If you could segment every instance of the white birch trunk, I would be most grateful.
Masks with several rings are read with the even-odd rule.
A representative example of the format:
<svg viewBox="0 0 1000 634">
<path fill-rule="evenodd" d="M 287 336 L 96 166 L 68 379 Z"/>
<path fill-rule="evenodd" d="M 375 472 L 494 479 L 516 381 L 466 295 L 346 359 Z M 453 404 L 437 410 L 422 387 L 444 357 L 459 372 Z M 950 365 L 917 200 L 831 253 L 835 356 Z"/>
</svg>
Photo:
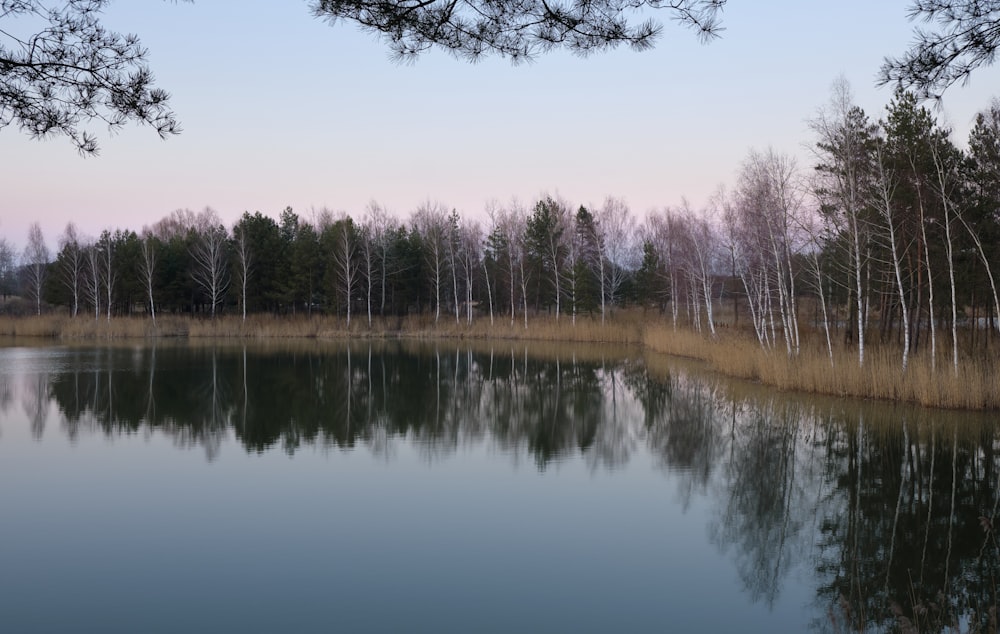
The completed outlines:
<svg viewBox="0 0 1000 634">
<path fill-rule="evenodd" d="M 930 261 L 929 243 L 927 237 L 923 205 L 921 200 L 919 206 L 921 232 L 924 250 L 925 267 L 927 272 L 928 294 L 928 305 L 929 323 L 931 343 L 931 370 L 933 374 L 936 370 L 936 318 L 934 313 L 935 307 L 934 288 L 932 271 Z"/>
<path fill-rule="evenodd" d="M 858 352 L 859 367 L 863 367 L 864 363 L 864 298 L 862 284 L 862 271 L 860 239 L 860 234 L 858 226 L 858 219 L 852 215 L 851 221 L 853 244 L 853 251 L 856 287 L 857 319 L 857 330 Z"/>
<path fill-rule="evenodd" d="M 899 300 L 904 338 L 901 367 L 902 371 L 906 372 L 908 364 L 910 348 L 910 334 L 909 309 L 902 278 L 901 264 L 897 244 L 895 223 L 892 211 L 892 202 L 895 186 L 890 181 L 891 176 L 885 173 L 883 162 L 884 158 L 879 150 L 876 162 L 878 171 L 878 190 L 879 198 L 876 202 L 877 207 L 885 222 L 890 243 L 890 249 Z"/>
<path fill-rule="evenodd" d="M 482 263 L 487 290 L 489 307 L 490 325 L 494 326 L 494 313 L 492 289 L 489 273 L 486 263 L 485 257 L 482 262 Z"/>
</svg>

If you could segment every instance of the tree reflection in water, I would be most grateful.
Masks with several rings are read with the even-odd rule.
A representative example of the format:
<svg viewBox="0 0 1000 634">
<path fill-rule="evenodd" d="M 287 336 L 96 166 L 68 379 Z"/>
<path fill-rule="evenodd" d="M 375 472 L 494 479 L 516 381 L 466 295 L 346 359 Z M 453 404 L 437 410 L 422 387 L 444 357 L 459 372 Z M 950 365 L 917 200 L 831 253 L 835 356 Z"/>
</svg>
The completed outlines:
<svg viewBox="0 0 1000 634">
<path fill-rule="evenodd" d="M 793 579 L 807 578 L 815 589 L 814 626 L 817 631 L 994 631 L 1000 549 L 993 530 L 998 518 L 997 426 L 986 416 L 930 412 L 908 407 L 792 397 L 720 380 L 662 360 L 610 354 L 609 350 L 512 345 L 470 347 L 462 343 L 368 343 L 347 345 L 208 345 L 61 349 L 61 363 L 20 375 L 0 372 L 0 412 L 7 413 L 18 396 L 33 435 L 40 437 L 54 404 L 70 439 L 83 434 L 165 434 L 179 447 L 202 447 L 212 460 L 230 435 L 250 453 L 280 447 L 291 455 L 308 445 L 345 451 L 360 447 L 391 461 L 403 444 L 415 447 L 428 462 L 445 459 L 467 446 L 488 445 L 520 461 L 529 457 L 539 470 L 576 455 L 591 469 L 619 470 L 639 455 L 647 455 L 676 487 L 682 509 L 701 499 L 713 510 L 706 533 L 731 562 L 748 598 L 771 607 Z"/>
<path fill-rule="evenodd" d="M 825 574 L 827 591 L 845 606 L 837 616 L 848 625 L 872 623 L 881 628 L 913 626 L 921 631 L 939 631 L 964 622 L 969 630 L 994 631 L 998 553 L 991 527 L 998 503 L 995 456 L 996 430 L 991 422 L 961 421 L 938 423 L 917 412 L 901 412 L 894 425 L 870 423 L 867 417 L 832 418 L 827 427 L 827 472 L 835 477 L 822 527 L 820 570 Z"/>
</svg>

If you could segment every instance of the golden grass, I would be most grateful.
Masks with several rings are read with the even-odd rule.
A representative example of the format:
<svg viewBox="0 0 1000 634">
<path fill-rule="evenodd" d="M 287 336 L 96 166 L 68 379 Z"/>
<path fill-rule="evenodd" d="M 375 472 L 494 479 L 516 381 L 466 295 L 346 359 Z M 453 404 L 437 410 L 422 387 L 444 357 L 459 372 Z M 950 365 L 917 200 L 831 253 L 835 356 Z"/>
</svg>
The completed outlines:
<svg viewBox="0 0 1000 634">
<path fill-rule="evenodd" d="M 655 325 L 646 329 L 643 345 L 653 351 L 703 360 L 716 370 L 726 375 L 760 382 L 780 389 L 841 396 L 910 402 L 931 407 L 961 409 L 1000 409 L 1000 374 L 995 363 L 988 359 L 963 359 L 956 373 L 951 364 L 940 357 L 934 369 L 927 354 L 912 357 L 905 373 L 901 370 L 901 354 L 895 347 L 872 348 L 867 351 L 864 367 L 859 366 L 856 350 L 835 350 L 832 367 L 826 348 L 805 345 L 798 356 L 789 356 L 785 349 L 765 350 L 748 336 L 724 334 L 714 340 L 688 331 L 674 331 L 667 325 Z"/>
<path fill-rule="evenodd" d="M 815 335 L 796 357 L 787 355 L 784 349 L 763 350 L 751 334 L 735 329 L 722 329 L 715 338 L 685 329 L 674 330 L 669 321 L 652 313 L 637 310 L 619 311 L 604 324 L 597 315 L 578 317 L 575 324 L 566 315 L 557 320 L 551 315 L 531 316 L 526 329 L 522 319 L 497 318 L 492 325 L 487 317 L 479 316 L 472 324 L 444 315 L 438 320 L 428 315 L 374 319 L 370 325 L 365 315 L 353 318 L 349 328 L 342 317 L 253 315 L 244 320 L 237 316 L 222 316 L 216 319 L 168 315 L 159 317 L 154 325 L 148 318 L 115 317 L 110 320 L 54 315 L 35 317 L 0 317 L 0 336 L 23 338 L 33 337 L 67 340 L 116 340 L 160 338 L 258 340 L 288 339 L 317 340 L 401 339 L 410 341 L 455 339 L 471 342 L 529 342 L 532 355 L 541 350 L 545 342 L 568 342 L 580 345 L 587 343 L 642 346 L 647 351 L 700 360 L 719 373 L 776 387 L 781 390 L 909 402 L 931 407 L 969 409 L 1000 409 L 1000 375 L 997 364 L 988 358 L 964 359 L 956 373 L 942 354 L 934 370 L 927 355 L 915 355 L 905 373 L 900 370 L 900 352 L 892 346 L 869 348 L 864 367 L 858 367 L 856 352 L 845 348 L 835 351 L 833 367 Z"/>
<path fill-rule="evenodd" d="M 264 339 L 277 338 L 318 338 L 325 339 L 383 337 L 418 338 L 452 338 L 583 342 L 633 344 L 641 342 L 643 325 L 640 315 L 625 312 L 603 324 L 599 317 L 578 317 L 574 325 L 569 317 L 535 316 L 530 318 L 526 327 L 520 318 L 512 325 L 509 319 L 496 319 L 492 325 L 488 318 L 477 317 L 472 324 L 444 315 L 438 320 L 426 315 L 397 318 L 375 318 L 370 325 L 366 317 L 353 318 L 349 328 L 343 318 L 324 316 L 287 316 L 253 315 L 244 320 L 237 316 L 221 316 L 215 319 L 172 315 L 158 317 L 156 322 L 144 317 L 114 317 L 110 320 L 82 316 L 48 315 L 29 317 L 0 316 L 0 336 L 39 337 L 66 339 L 110 339 L 163 337 Z"/>
<path fill-rule="evenodd" d="M 640 320 L 633 313 L 623 312 L 615 318 L 602 323 L 599 317 L 577 317 L 575 325 L 570 317 L 562 316 L 557 320 L 552 315 L 530 317 L 526 328 L 523 319 L 518 319 L 512 324 L 509 318 L 498 318 L 491 324 L 489 318 L 478 317 L 471 325 L 462 320 L 456 323 L 453 313 L 449 318 L 443 317 L 436 321 L 428 316 L 407 318 L 400 323 L 397 334 L 403 337 L 438 338 L 445 337 L 451 338 L 505 340 L 546 341 L 627 344 L 641 343 L 643 326 Z"/>
<path fill-rule="evenodd" d="M 105 340 L 162 337 L 188 337 L 191 320 L 184 318 L 171 316 L 157 320 L 155 324 L 149 319 L 128 317 L 114 317 L 109 321 L 105 317 L 97 318 L 79 316 L 75 318 L 62 315 L 47 315 L 32 317 L 18 317 L 0 316 L 0 336 L 17 337 L 41 337 L 68 340 L 83 339 L 96 339 Z"/>
</svg>

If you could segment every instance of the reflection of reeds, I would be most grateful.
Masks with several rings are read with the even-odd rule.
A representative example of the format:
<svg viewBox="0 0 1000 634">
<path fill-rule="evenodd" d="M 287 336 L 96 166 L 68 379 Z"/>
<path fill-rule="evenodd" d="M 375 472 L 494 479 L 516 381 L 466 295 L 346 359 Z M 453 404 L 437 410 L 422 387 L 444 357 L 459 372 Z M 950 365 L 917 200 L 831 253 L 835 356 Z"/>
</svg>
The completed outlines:
<svg viewBox="0 0 1000 634">
<path fill-rule="evenodd" d="M 875 631 L 895 631 L 904 634 L 917 634 L 921 632 L 950 632 L 956 634 L 993 634 L 997 633 L 997 605 L 991 605 L 978 608 L 968 604 L 969 597 L 956 597 L 949 599 L 939 590 L 934 597 L 921 597 L 912 585 L 904 607 L 899 601 L 890 598 L 888 607 L 883 613 L 880 609 L 877 616 L 866 615 L 864 600 L 857 600 L 858 613 L 853 609 L 851 601 L 841 593 L 836 602 L 828 607 L 826 616 L 832 632 L 839 634 Z"/>
<path fill-rule="evenodd" d="M 915 590 L 911 588 L 911 595 L 908 599 L 909 609 L 905 607 L 895 600 L 890 600 L 888 609 L 887 620 L 870 624 L 862 615 L 855 615 L 849 600 L 841 593 L 836 606 L 830 605 L 827 615 L 832 631 L 838 634 L 854 632 L 883 631 L 882 625 L 896 626 L 889 631 L 896 631 L 902 634 L 917 634 L 921 632 L 950 632 L 956 634 L 976 634 L 985 633 L 994 634 L 998 631 L 997 606 L 993 605 L 980 610 L 972 610 L 961 617 L 956 615 L 956 607 L 957 599 L 949 600 L 940 590 L 935 597 L 920 600 L 916 595 Z"/>
</svg>

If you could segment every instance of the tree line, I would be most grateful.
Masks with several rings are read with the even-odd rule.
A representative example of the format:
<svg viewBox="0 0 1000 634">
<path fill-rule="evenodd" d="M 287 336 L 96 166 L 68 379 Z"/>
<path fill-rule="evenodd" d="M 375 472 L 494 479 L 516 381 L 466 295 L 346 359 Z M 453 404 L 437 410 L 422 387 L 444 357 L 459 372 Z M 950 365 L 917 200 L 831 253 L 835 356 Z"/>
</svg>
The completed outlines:
<svg viewBox="0 0 1000 634">
<path fill-rule="evenodd" d="M 38 223 L 32 225 L 19 265 L 5 241 L 4 293 L 20 292 L 37 315 L 51 306 L 63 306 L 74 316 L 89 314 L 96 319 L 109 319 L 114 315 L 181 313 L 214 316 L 220 313 L 335 314 L 351 320 L 425 313 L 468 323 L 481 316 L 527 321 L 527 315 L 546 311 L 570 319 L 583 312 L 605 316 L 614 307 L 635 299 L 635 220 L 625 202 L 611 197 L 592 213 L 587 207 L 571 208 L 565 201 L 545 196 L 529 210 L 517 204 L 490 208 L 488 228 L 435 201 L 421 204 L 405 223 L 376 203 L 371 203 L 359 220 L 324 210 L 308 221 L 287 207 L 276 220 L 260 212 L 246 213 L 229 229 L 214 210 L 178 210 L 138 232 L 126 229 L 106 230 L 96 239 L 83 238 L 73 222 L 60 234 L 58 253 L 51 257 Z"/>
<path fill-rule="evenodd" d="M 838 341 L 855 349 L 860 366 L 871 343 L 898 343 L 904 370 L 914 352 L 928 347 L 934 360 L 940 348 L 957 368 L 961 333 L 971 333 L 973 347 L 990 343 L 1000 309 L 995 270 L 1000 224 L 1000 101 L 979 113 L 964 150 L 913 94 L 898 90 L 877 121 L 853 103 L 847 84 L 836 85 L 829 105 L 813 120 L 815 165 L 803 171 L 791 157 L 771 150 L 749 152 L 731 188 L 721 189 L 702 210 L 683 205 L 653 210 L 640 220 L 622 199 L 609 197 L 597 206 L 576 206 L 558 197 L 542 196 L 532 204 L 489 205 L 483 222 L 433 200 L 420 204 L 404 221 L 374 201 L 357 217 L 323 211 L 306 220 L 287 207 L 276 220 L 259 212 L 245 214 L 228 228 L 214 211 L 178 210 L 140 231 L 119 229 L 85 240 L 71 222 L 59 238 L 59 250 L 52 259 L 37 224 L 32 227 L 19 267 L 8 243 L 0 243 L 0 276 L 4 296 L 18 288 L 37 314 L 49 303 L 98 318 L 143 313 L 241 314 L 336 314 L 350 322 L 419 313 L 467 324 L 478 318 L 528 325 L 531 315 L 547 314 L 573 325 L 581 313 L 606 319 L 611 311 L 629 304 L 658 307 L 672 322 L 714 335 L 720 321 L 749 329 L 763 347 L 799 354 L 804 328 L 818 332 L 832 364 Z"/>
</svg>

